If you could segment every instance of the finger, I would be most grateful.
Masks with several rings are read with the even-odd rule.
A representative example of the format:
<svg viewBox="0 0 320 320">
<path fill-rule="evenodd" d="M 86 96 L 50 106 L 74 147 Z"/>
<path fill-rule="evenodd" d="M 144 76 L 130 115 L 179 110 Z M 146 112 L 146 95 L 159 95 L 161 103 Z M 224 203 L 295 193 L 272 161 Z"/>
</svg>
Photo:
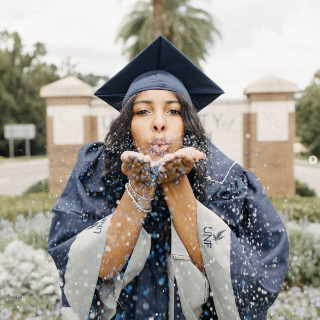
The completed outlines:
<svg viewBox="0 0 320 320">
<path fill-rule="evenodd" d="M 133 168 L 138 168 L 138 169 L 142 167 L 144 164 L 144 155 L 140 153 L 136 153 L 132 156 L 134 156 L 132 167 Z"/>
<path fill-rule="evenodd" d="M 174 171 L 176 166 L 179 166 L 179 163 L 181 163 L 181 160 L 177 158 L 178 157 L 174 154 L 169 154 L 171 155 L 167 155 L 158 161 L 162 165 L 158 168 L 160 172 L 164 172 L 164 170 L 170 171 Z"/>
<path fill-rule="evenodd" d="M 133 167 L 135 160 L 143 158 L 143 155 L 133 151 L 126 151 L 122 153 L 121 158 L 121 159 L 123 162 L 121 169 L 124 172 L 129 172 L 131 169 L 132 171 L 132 165 Z M 135 163 L 136 166 L 138 164 L 136 163 Z"/>
<path fill-rule="evenodd" d="M 186 147 L 188 148 L 183 148 L 179 150 L 174 154 L 178 156 L 178 157 L 184 154 L 192 156 L 193 159 L 204 159 L 206 157 L 205 153 L 202 152 L 192 147 Z"/>
<path fill-rule="evenodd" d="M 130 155 L 126 156 L 124 156 L 123 159 L 124 160 L 121 167 L 123 173 L 124 172 L 128 172 L 130 171 L 132 167 L 133 159 L 130 158 Z"/>
<path fill-rule="evenodd" d="M 196 151 L 192 154 L 192 156 L 194 160 L 197 159 L 204 159 L 206 157 L 205 153 L 202 152 L 198 150 L 194 150 Z"/>
<path fill-rule="evenodd" d="M 143 162 L 139 159 L 134 159 L 132 163 L 131 169 L 131 173 L 132 171 L 133 175 L 138 174 L 140 174 L 142 171 L 144 167 L 144 166 Z"/>
<path fill-rule="evenodd" d="M 138 157 L 142 155 L 138 153 L 133 151 L 124 151 L 121 155 L 121 161 L 125 161 L 129 158 L 134 159 L 136 157 Z"/>
<path fill-rule="evenodd" d="M 175 167 L 174 165 L 174 161 L 170 161 L 172 162 L 169 162 L 162 166 L 163 167 L 168 171 L 172 171 L 176 168 L 173 167 Z"/>
<path fill-rule="evenodd" d="M 161 180 L 169 178 L 168 177 L 168 173 L 163 167 L 163 171 L 160 171 L 159 169 L 159 177 Z"/>
<path fill-rule="evenodd" d="M 150 156 L 148 155 L 144 155 L 143 160 L 145 161 L 143 162 L 150 163 L 151 163 L 152 160 Z"/>
<path fill-rule="evenodd" d="M 151 168 L 155 168 L 159 166 L 159 162 L 155 161 L 151 161 L 150 166 Z"/>
<path fill-rule="evenodd" d="M 176 158 L 175 154 L 166 154 L 165 156 L 159 159 L 159 164 L 162 165 L 163 165 L 175 159 Z"/>
<path fill-rule="evenodd" d="M 152 161 L 151 157 L 148 155 L 144 155 L 143 158 L 143 162 L 142 164 L 143 170 L 150 174 L 150 170 Z"/>
<path fill-rule="evenodd" d="M 129 151 L 126 151 L 122 153 L 120 159 L 121 157 L 121 161 L 123 162 L 127 160 L 130 156 L 130 154 L 133 152 Z"/>
<path fill-rule="evenodd" d="M 194 166 L 194 161 L 192 156 L 184 154 L 182 154 L 181 157 L 181 161 L 182 165 L 192 169 Z"/>
<path fill-rule="evenodd" d="M 186 166 L 184 166 L 181 159 L 176 159 L 172 162 L 174 169 L 173 171 L 176 171 L 177 176 L 179 176 L 180 174 L 184 174 L 183 175 L 187 173 L 186 170 Z M 190 171 L 188 170 L 187 170 L 188 172 Z"/>
</svg>

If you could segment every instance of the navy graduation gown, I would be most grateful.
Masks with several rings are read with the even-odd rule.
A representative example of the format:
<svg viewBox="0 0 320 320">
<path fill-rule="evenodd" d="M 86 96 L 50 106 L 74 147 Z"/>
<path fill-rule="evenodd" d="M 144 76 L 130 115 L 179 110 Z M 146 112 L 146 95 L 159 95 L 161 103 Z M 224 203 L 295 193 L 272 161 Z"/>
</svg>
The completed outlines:
<svg viewBox="0 0 320 320">
<path fill-rule="evenodd" d="M 164 227 L 170 223 L 166 205 L 161 196 L 153 204 L 153 213 L 147 217 L 144 226 L 145 232 L 144 239 L 149 238 L 150 247 L 140 271 L 124 287 L 125 281 L 120 287 L 114 316 L 111 311 L 109 317 L 128 319 L 147 319 L 151 317 L 161 319 L 169 319 L 169 299 L 173 301 L 175 310 L 170 313 L 170 318 L 179 319 L 242 319 L 266 319 L 267 311 L 276 298 L 284 278 L 288 261 L 288 241 L 284 226 L 255 175 L 231 160 L 211 144 L 209 150 L 206 177 L 206 189 L 207 197 L 204 203 L 198 203 L 198 235 L 206 271 L 206 281 L 209 289 L 207 297 L 200 309 L 195 312 L 188 302 L 188 292 L 181 290 L 184 282 L 178 283 L 182 277 L 175 276 L 170 280 L 168 276 L 168 255 L 177 241 L 170 243 L 170 237 L 164 233 Z M 48 251 L 52 257 L 60 274 L 62 301 L 65 319 L 107 318 L 99 292 L 104 283 L 97 275 L 99 270 L 106 234 L 103 225 L 107 224 L 115 208 L 110 208 L 107 204 L 105 191 L 107 187 L 102 178 L 105 156 L 102 142 L 87 144 L 80 150 L 78 160 L 63 193 L 53 207 L 53 216 L 48 243 Z M 89 249 L 84 245 L 86 237 L 80 238 L 91 229 L 100 240 L 88 243 Z M 76 281 L 83 277 L 89 277 L 82 286 L 75 287 L 67 286 L 68 282 Z M 82 254 L 89 259 L 81 266 L 76 260 Z M 88 254 L 95 250 L 99 253 L 90 258 Z M 168 293 L 173 286 L 173 295 Z M 99 315 L 94 315 L 94 311 L 98 311 Z M 121 275 L 125 273 L 126 265 Z"/>
</svg>

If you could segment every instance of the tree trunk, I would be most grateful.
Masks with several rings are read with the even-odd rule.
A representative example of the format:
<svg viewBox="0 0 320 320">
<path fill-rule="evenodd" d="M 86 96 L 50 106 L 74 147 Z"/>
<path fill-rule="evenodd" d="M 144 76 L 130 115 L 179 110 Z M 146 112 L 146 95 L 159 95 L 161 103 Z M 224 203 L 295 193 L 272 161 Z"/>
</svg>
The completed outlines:
<svg viewBox="0 0 320 320">
<path fill-rule="evenodd" d="M 162 34 L 162 0 L 153 0 L 153 6 L 154 24 L 154 40 Z"/>
</svg>

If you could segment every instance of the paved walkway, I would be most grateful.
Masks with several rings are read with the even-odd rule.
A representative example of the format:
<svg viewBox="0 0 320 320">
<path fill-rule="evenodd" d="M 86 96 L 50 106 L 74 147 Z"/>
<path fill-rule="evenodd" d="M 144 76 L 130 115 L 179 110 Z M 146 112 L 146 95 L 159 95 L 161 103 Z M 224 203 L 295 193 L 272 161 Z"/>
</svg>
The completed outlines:
<svg viewBox="0 0 320 320">
<path fill-rule="evenodd" d="M 31 160 L 25 160 L 21 161 L 17 160 L 12 161 L 8 160 L 0 162 L 0 195 L 15 195 L 20 194 L 26 190 L 30 186 L 40 180 L 48 178 L 49 174 L 49 164 L 48 159 L 33 159 Z M 316 190 L 318 196 L 320 197 L 320 161 L 316 165 L 312 165 L 307 161 L 295 159 L 294 172 L 296 178 L 303 182 L 307 183 L 312 188 Z"/>
<path fill-rule="evenodd" d="M 48 178 L 49 174 L 49 161 L 45 157 L 40 159 L 24 160 L 5 160 L 0 162 L 0 195 L 19 195 L 23 193 L 26 189 L 40 180 Z"/>
<path fill-rule="evenodd" d="M 310 188 L 315 189 L 316 192 L 318 197 L 320 197 L 320 163 L 318 158 L 318 163 L 313 165 L 308 162 L 308 161 L 297 159 L 295 159 L 294 166 L 294 172 L 295 178 L 301 181 L 302 182 L 307 183 Z"/>
</svg>

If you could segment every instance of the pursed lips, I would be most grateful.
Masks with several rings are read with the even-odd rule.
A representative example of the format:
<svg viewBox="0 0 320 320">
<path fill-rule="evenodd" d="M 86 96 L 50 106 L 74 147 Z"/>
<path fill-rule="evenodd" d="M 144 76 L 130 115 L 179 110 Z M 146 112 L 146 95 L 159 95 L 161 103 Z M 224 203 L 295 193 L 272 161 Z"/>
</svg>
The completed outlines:
<svg viewBox="0 0 320 320">
<path fill-rule="evenodd" d="M 153 139 L 150 144 L 151 146 L 151 150 L 156 154 L 165 154 L 170 146 L 171 144 L 171 143 L 162 138 L 156 137 L 158 138 Z"/>
</svg>

